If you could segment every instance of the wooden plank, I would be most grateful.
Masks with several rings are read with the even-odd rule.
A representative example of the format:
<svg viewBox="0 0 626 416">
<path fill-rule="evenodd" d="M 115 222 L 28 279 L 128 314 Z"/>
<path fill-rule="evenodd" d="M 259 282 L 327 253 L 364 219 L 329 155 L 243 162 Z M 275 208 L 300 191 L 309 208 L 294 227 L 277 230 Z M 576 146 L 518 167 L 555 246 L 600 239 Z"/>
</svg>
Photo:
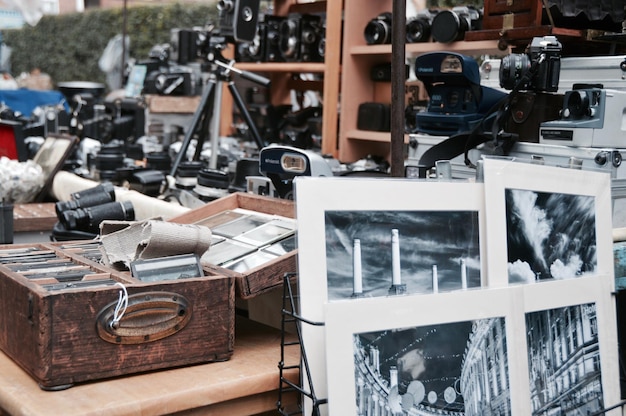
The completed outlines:
<svg viewBox="0 0 626 416">
<path fill-rule="evenodd" d="M 58 220 L 55 212 L 54 203 L 33 203 L 29 204 L 14 204 L 13 211 L 14 222 L 13 226 L 14 232 L 43 231 L 52 231 L 54 225 Z"/>
</svg>

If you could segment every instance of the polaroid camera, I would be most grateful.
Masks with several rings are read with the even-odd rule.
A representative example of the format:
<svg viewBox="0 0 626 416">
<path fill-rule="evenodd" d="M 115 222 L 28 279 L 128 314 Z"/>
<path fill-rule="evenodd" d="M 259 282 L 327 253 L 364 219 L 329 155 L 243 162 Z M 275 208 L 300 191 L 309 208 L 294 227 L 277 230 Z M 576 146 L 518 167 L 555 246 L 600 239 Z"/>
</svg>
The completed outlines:
<svg viewBox="0 0 626 416">
<path fill-rule="evenodd" d="M 296 176 L 325 176 L 332 177 L 334 174 L 328 162 L 320 155 L 312 151 L 293 147 L 276 145 L 271 145 L 260 150 L 259 158 L 259 171 L 268 179 L 275 190 L 278 197 L 285 199 L 293 199 L 293 181 Z"/>
<path fill-rule="evenodd" d="M 416 132 L 439 136 L 448 136 L 471 130 L 476 124 L 481 122 L 492 106 L 508 94 L 501 91 L 480 85 L 480 76 L 478 64 L 473 58 L 452 52 L 435 52 L 423 54 L 416 58 L 415 67 L 415 75 L 423 84 L 430 98 L 429 103 L 425 111 L 416 112 L 412 121 Z"/>
<path fill-rule="evenodd" d="M 625 147 L 623 118 L 626 110 L 626 91 L 605 89 L 600 85 L 575 84 L 572 90 L 565 92 L 562 109 L 558 120 L 543 122 L 540 126 L 540 143 L 579 147 L 602 147 L 621 148 Z"/>
</svg>

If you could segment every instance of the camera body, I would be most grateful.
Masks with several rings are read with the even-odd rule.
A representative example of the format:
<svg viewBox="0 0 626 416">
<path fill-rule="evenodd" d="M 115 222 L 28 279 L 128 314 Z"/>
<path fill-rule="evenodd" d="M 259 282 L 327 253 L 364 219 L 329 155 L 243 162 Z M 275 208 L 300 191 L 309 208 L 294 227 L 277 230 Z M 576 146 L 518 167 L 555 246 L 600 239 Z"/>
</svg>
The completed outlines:
<svg viewBox="0 0 626 416">
<path fill-rule="evenodd" d="M 391 43 L 392 23 L 392 13 L 386 12 L 378 15 L 367 23 L 364 29 L 364 34 L 365 40 L 368 45 L 381 44 L 387 44 Z"/>
<path fill-rule="evenodd" d="M 280 48 L 280 38 L 281 24 L 287 18 L 284 16 L 266 15 L 264 19 L 266 48 L 265 61 L 270 62 L 283 62 L 284 60 Z"/>
<path fill-rule="evenodd" d="M 432 22 L 437 13 L 426 9 L 420 11 L 414 16 L 406 21 L 406 43 L 413 43 L 428 42 L 431 37 Z"/>
<path fill-rule="evenodd" d="M 452 52 L 434 52 L 420 55 L 416 58 L 415 73 L 418 80 L 422 81 L 430 99 L 426 109 L 415 114 L 415 131 L 432 135 L 447 136 L 469 130 L 477 123 L 481 121 L 483 117 L 496 102 L 506 96 L 506 93 L 480 85 L 480 77 L 478 65 L 473 58 Z"/>
<path fill-rule="evenodd" d="M 264 62 L 266 59 L 266 47 L 267 49 L 266 35 L 267 25 L 263 22 L 258 22 L 257 31 L 252 41 L 239 42 L 236 47 L 236 62 Z"/>
<path fill-rule="evenodd" d="M 328 162 L 321 156 L 315 152 L 289 146 L 273 145 L 261 149 L 259 156 L 259 172 L 271 180 L 272 184 L 281 199 L 293 199 L 293 180 L 298 176 L 317 176 L 332 177 L 334 174 Z"/>
<path fill-rule="evenodd" d="M 602 147 L 621 148 L 625 147 L 624 138 L 623 115 L 626 110 L 626 91 L 607 89 L 596 86 L 592 86 L 584 85 L 575 85 L 573 90 L 567 91 L 564 96 L 563 105 L 559 119 L 542 123 L 540 127 L 540 143 L 580 147 Z"/>
<path fill-rule="evenodd" d="M 217 6 L 219 13 L 219 22 L 220 34 L 225 37 L 230 41 L 238 42 L 243 41 L 252 41 L 257 31 L 258 16 L 260 0 L 218 0 Z"/>
<path fill-rule="evenodd" d="M 482 24 L 482 11 L 471 6 L 458 6 L 448 10 L 440 10 L 434 17 L 431 24 L 431 31 L 433 40 L 442 43 L 450 43 L 464 39 L 466 31 L 479 30 Z"/>
<path fill-rule="evenodd" d="M 500 86 L 505 89 L 510 90 L 516 88 L 520 90 L 531 90 L 539 92 L 555 92 L 558 90 L 561 62 L 561 56 L 562 46 L 555 36 L 534 37 L 528 47 L 528 52 L 524 54 L 511 54 L 502 58 L 499 71 L 499 76 Z"/>
<path fill-rule="evenodd" d="M 280 23 L 279 43 L 279 49 L 284 60 L 290 62 L 298 61 L 307 62 L 319 62 L 323 61 L 323 48 L 320 48 L 324 41 L 324 26 L 321 16 L 312 14 L 308 14 L 291 13 Z"/>
</svg>

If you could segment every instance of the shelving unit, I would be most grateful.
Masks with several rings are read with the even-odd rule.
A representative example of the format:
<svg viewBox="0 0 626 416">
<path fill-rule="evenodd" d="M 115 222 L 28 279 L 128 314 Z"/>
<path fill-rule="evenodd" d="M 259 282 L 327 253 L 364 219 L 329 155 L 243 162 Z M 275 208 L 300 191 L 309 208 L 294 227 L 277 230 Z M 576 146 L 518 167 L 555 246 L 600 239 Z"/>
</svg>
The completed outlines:
<svg viewBox="0 0 626 416">
<path fill-rule="evenodd" d="M 270 95 L 272 104 L 276 105 L 289 103 L 290 89 L 309 89 L 314 90 L 321 89 L 323 97 L 322 153 L 337 157 L 338 149 L 339 92 L 341 57 L 341 49 L 343 9 L 343 0 L 318 1 L 301 3 L 296 0 L 274 0 L 274 14 L 282 16 L 292 12 L 305 13 L 315 13 L 326 12 L 326 38 L 325 59 L 324 63 L 294 62 L 278 63 L 274 62 L 248 63 L 236 63 L 236 68 L 248 71 L 265 74 L 271 81 Z M 301 73 L 323 74 L 323 83 L 309 82 L 293 82 L 292 75 Z"/>
<path fill-rule="evenodd" d="M 345 163 L 350 163 L 370 155 L 375 155 L 389 158 L 391 133 L 357 130 L 358 107 L 363 102 L 391 102 L 391 83 L 371 81 L 370 70 L 373 65 L 391 62 L 392 45 L 366 45 L 363 31 L 368 22 L 379 14 L 392 11 L 392 0 L 379 1 L 345 0 L 344 12 L 343 49 L 341 87 L 341 112 L 338 159 Z M 497 40 L 486 40 L 485 41 L 459 42 L 444 44 L 434 42 L 406 44 L 406 58 L 411 59 L 422 53 L 437 51 L 451 51 L 471 55 L 505 55 L 508 51 L 499 50 Z"/>
</svg>

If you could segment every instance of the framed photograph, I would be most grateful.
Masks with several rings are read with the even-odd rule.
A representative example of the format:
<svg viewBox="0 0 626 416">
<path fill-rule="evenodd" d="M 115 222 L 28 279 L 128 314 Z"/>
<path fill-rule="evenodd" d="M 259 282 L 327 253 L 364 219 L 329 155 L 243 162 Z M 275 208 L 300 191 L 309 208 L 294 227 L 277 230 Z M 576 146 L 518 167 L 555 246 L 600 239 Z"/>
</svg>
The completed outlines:
<svg viewBox="0 0 626 416">
<path fill-rule="evenodd" d="M 530 408 L 527 414 L 535 416 L 549 414 L 593 414 L 622 415 L 621 405 L 609 412 L 601 413 L 606 409 L 613 408 L 621 402 L 618 347 L 615 302 L 606 279 L 598 279 L 594 277 L 583 277 L 579 279 L 566 281 L 554 280 L 532 285 L 516 285 L 524 293 L 516 298 L 523 300 L 524 318 L 524 338 L 518 340 L 525 343 L 526 353 L 517 358 L 525 369 L 524 389 Z"/>
<path fill-rule="evenodd" d="M 489 285 L 494 286 L 550 280 L 570 279 L 592 275 L 613 276 L 612 246 L 612 223 L 610 178 L 609 173 L 533 164 L 494 158 L 487 158 L 483 160 L 487 220 L 488 260 Z"/>
<path fill-rule="evenodd" d="M 197 225 L 202 225 L 212 229 L 215 227 L 242 217 L 247 214 L 236 209 L 234 210 L 226 210 L 210 216 L 201 220 L 196 222 Z"/>
<path fill-rule="evenodd" d="M 299 249 L 298 262 L 298 286 L 301 315 L 310 321 L 324 322 L 324 305 L 328 302 L 416 294 L 446 293 L 485 286 L 487 280 L 486 269 L 484 228 L 484 196 L 482 184 L 466 182 L 443 182 L 397 179 L 299 177 L 294 181 L 298 225 L 297 244 Z M 309 360 L 315 389 L 322 395 L 326 394 L 325 384 L 324 327 L 303 325 L 302 336 Z"/>
<path fill-rule="evenodd" d="M 518 393 L 521 388 L 519 373 L 524 369 L 517 365 L 515 356 L 525 351 L 519 349 L 513 316 L 512 292 L 508 288 L 449 292 L 435 295 L 415 295 L 393 298 L 369 298 L 354 302 L 349 301 L 329 302 L 326 306 L 326 339 L 328 382 L 328 414 L 355 415 L 382 414 L 458 414 L 480 416 L 488 414 L 511 415 L 522 415 L 525 405 Z M 489 393 L 489 400 L 484 400 L 485 392 Z"/>
<path fill-rule="evenodd" d="M 296 225 L 295 220 L 283 219 L 274 219 L 240 235 L 234 237 L 235 240 L 250 244 L 259 247 L 266 246 L 294 234 L 296 229 Z"/>
<path fill-rule="evenodd" d="M 332 302 L 325 304 L 328 406 L 325 413 L 346 415 L 381 414 L 381 409 L 389 409 L 392 414 L 461 414 L 468 416 L 495 414 L 517 416 L 555 414 L 603 414 L 617 416 L 622 414 L 620 403 L 619 362 L 615 305 L 604 279 L 584 277 L 568 281 L 554 280 L 534 285 L 514 285 L 506 287 L 442 293 L 435 295 L 417 295 Z M 486 390 L 491 400 L 483 400 Z"/>
<path fill-rule="evenodd" d="M 250 215 L 245 215 L 233 220 L 211 228 L 211 231 L 216 234 L 222 236 L 229 238 L 233 238 L 241 235 L 258 227 L 267 223 L 268 219 L 260 216 Z"/>
<path fill-rule="evenodd" d="M 64 134 L 49 134 L 45 139 L 43 143 L 33 158 L 34 162 L 41 166 L 44 177 L 44 186 L 36 196 L 34 202 L 40 202 L 44 200 L 49 192 L 56 174 L 63 166 L 65 162 L 79 141 L 78 137 Z"/>
<path fill-rule="evenodd" d="M 251 253 L 258 249 L 254 246 L 233 240 L 225 239 L 215 244 L 210 246 L 208 251 L 202 256 L 202 262 L 217 265 L 219 266 L 233 261 Z"/>
</svg>

